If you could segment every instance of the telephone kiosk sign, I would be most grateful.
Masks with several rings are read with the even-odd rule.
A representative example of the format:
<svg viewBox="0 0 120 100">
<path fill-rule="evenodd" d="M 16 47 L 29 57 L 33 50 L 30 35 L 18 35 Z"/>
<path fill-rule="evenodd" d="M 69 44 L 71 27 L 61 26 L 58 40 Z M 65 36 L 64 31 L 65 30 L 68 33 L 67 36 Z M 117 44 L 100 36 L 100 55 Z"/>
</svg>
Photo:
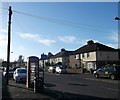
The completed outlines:
<svg viewBox="0 0 120 100">
<path fill-rule="evenodd" d="M 34 81 L 34 77 L 39 77 L 39 58 L 35 56 L 30 56 L 29 58 L 28 56 L 27 67 L 27 76 L 26 85 L 29 89 L 30 88 Z"/>
</svg>

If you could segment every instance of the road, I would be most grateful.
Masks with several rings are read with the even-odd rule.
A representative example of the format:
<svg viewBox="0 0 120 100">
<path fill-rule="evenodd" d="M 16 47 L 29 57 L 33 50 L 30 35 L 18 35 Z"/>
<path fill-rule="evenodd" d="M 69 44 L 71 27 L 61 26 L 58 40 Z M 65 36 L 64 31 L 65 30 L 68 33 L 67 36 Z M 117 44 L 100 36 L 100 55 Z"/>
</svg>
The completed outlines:
<svg viewBox="0 0 120 100">
<path fill-rule="evenodd" d="M 58 74 L 45 72 L 45 89 L 52 90 L 46 93 L 47 94 L 50 96 L 53 96 L 53 97 L 57 98 L 62 97 L 74 98 L 80 98 L 80 100 L 112 100 L 120 100 L 120 99 L 118 99 L 120 95 L 119 96 L 120 91 L 120 87 L 118 86 L 120 81 L 120 80 L 114 80 L 101 78 L 97 79 L 92 76 L 93 75 L 85 74 L 76 74 L 72 73 L 66 74 Z M 21 87 L 25 87 L 25 84 L 21 84 L 17 83 L 17 84 L 12 80 L 10 80 L 11 84 Z M 52 92 L 53 91 L 57 91 L 58 94 L 55 93 L 57 92 Z M 51 91 L 51 94 L 50 95 L 47 93 L 50 93 Z M 2 85 L 0 85 L 1 87 L 2 89 Z M 2 76 L 1 74 L 0 78 Z M 57 95 L 55 96 L 52 95 Z M 75 99 L 77 100 L 79 99 Z"/>
<path fill-rule="evenodd" d="M 120 80 L 114 80 L 101 78 L 97 79 L 92 76 L 93 75 L 85 74 L 86 75 L 82 74 L 59 74 L 49 73 L 45 73 L 45 83 L 49 85 L 45 87 L 53 90 L 61 91 L 62 93 L 77 94 L 75 95 L 85 96 L 83 97 L 87 96 L 88 98 L 90 97 L 94 97 L 108 99 L 118 99 L 120 95 L 119 96 L 120 91 L 120 87 L 118 87 Z"/>
</svg>

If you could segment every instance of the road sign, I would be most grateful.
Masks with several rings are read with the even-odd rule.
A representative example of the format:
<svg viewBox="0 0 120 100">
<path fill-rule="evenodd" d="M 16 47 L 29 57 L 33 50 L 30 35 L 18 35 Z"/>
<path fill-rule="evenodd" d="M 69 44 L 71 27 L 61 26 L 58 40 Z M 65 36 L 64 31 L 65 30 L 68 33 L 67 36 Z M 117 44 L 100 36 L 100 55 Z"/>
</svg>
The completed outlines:
<svg viewBox="0 0 120 100">
<path fill-rule="evenodd" d="M 43 52 L 43 54 L 41 54 L 41 60 L 46 60 L 47 58 L 47 54 L 46 56 Z"/>
</svg>

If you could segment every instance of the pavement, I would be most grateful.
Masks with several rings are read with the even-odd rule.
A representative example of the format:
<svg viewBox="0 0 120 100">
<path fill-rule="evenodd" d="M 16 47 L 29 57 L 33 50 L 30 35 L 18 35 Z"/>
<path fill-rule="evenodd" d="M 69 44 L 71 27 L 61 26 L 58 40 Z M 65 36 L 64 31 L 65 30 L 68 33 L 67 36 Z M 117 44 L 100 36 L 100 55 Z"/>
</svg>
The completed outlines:
<svg viewBox="0 0 120 100">
<path fill-rule="evenodd" d="M 68 95 L 64 95 L 64 93 L 58 91 L 47 89 L 49 88 L 45 88 L 44 91 L 43 91 L 39 93 L 35 93 L 33 89 L 34 88 L 27 88 L 25 84 L 21 83 L 20 85 L 20 83 L 16 83 L 11 79 L 10 78 L 9 83 L 7 86 L 6 83 L 5 77 L 2 77 L 2 99 L 0 100 L 18 100 L 16 99 L 20 100 L 23 99 L 27 100 L 25 99 L 32 100 L 62 100 L 68 98 L 66 99 L 70 98 L 69 99 L 71 98 L 71 100 L 73 100 L 73 98 L 70 97 L 72 96 L 68 96 L 69 94 Z M 75 97 L 76 99 L 77 100 L 77 97 Z M 48 83 L 47 85 L 49 86 Z"/>
<path fill-rule="evenodd" d="M 11 81 L 10 79 L 9 81 L 9 85 L 6 85 L 6 82 L 4 76 L 2 79 L 2 100 L 14 100 L 19 99 L 17 100 L 21 99 L 20 100 L 24 99 L 27 100 L 25 99 L 32 100 L 54 100 L 56 99 L 52 96 L 49 96 L 49 94 L 45 94 L 48 92 L 43 93 L 45 92 L 41 93 L 35 93 L 33 90 L 33 89 L 28 88 L 25 86 L 26 85 L 21 83 L 20 85 L 14 84 L 13 84 L 13 80 Z"/>
<path fill-rule="evenodd" d="M 53 90 L 46 88 L 47 85 L 49 88 L 50 84 L 45 84 L 45 86 L 44 91 L 39 93 L 35 93 L 33 89 L 31 88 L 27 88 L 25 84 L 21 83 L 16 83 L 12 80 L 9 80 L 9 84 L 7 85 L 6 85 L 5 77 L 2 77 L 2 99 L 0 100 L 25 100 L 23 99 L 28 100 L 78 100 L 78 95 L 74 95 L 65 93 L 59 91 Z M 82 100 L 88 100 L 88 97 L 84 98 L 80 99 Z M 96 100 L 95 98 L 94 100 Z"/>
</svg>

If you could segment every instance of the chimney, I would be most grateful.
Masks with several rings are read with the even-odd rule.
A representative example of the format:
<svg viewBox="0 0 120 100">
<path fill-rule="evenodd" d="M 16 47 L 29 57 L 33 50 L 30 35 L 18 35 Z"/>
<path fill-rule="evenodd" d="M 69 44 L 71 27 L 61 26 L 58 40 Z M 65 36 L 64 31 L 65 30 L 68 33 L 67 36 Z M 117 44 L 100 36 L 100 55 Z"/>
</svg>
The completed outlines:
<svg viewBox="0 0 120 100">
<path fill-rule="evenodd" d="M 63 48 L 62 47 L 61 52 L 64 52 L 66 50 Z"/>
<path fill-rule="evenodd" d="M 49 51 L 48 55 L 52 55 L 51 51 L 50 53 Z"/>
<path fill-rule="evenodd" d="M 87 43 L 87 45 L 90 45 L 94 43 L 94 41 L 93 40 L 89 40 Z"/>
</svg>

